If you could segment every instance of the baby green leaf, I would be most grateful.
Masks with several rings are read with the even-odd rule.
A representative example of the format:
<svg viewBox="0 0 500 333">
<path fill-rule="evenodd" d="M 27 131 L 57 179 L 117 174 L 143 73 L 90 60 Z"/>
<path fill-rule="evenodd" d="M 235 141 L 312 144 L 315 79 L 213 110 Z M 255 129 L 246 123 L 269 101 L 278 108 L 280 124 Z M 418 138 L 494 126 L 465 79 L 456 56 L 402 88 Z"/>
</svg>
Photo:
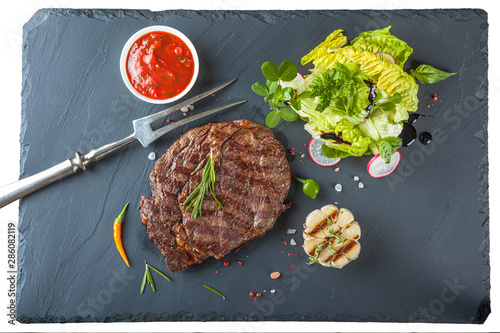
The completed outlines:
<svg viewBox="0 0 500 333">
<path fill-rule="evenodd" d="M 272 128 L 276 127 L 279 123 L 280 117 L 277 111 L 272 111 L 267 115 L 266 119 L 266 123 L 265 121 L 267 127 Z"/>
<path fill-rule="evenodd" d="M 251 88 L 257 95 L 265 97 L 269 94 L 269 88 L 262 82 L 255 82 L 251 87 Z"/>
<path fill-rule="evenodd" d="M 280 100 L 282 96 L 282 91 L 283 93 L 282 86 L 280 85 L 278 85 L 274 93 L 272 101 L 275 103 L 278 103 Z"/>
<path fill-rule="evenodd" d="M 280 109 L 279 112 L 280 116 L 286 121 L 288 122 L 292 122 L 298 119 L 298 115 L 292 108 L 287 106 Z"/>
<path fill-rule="evenodd" d="M 278 67 L 274 63 L 270 61 L 266 61 L 261 67 L 262 72 L 268 81 L 279 81 Z"/>
<path fill-rule="evenodd" d="M 271 81 L 267 80 L 266 83 L 266 85 L 269 89 L 269 94 L 273 94 L 276 90 L 277 87 L 279 83 L 279 81 Z"/>
<path fill-rule="evenodd" d="M 281 80 L 286 82 L 288 81 L 292 81 L 297 75 L 298 69 L 296 65 L 292 62 L 289 60 L 284 60 L 280 65 L 278 69 L 278 76 Z"/>
<path fill-rule="evenodd" d="M 295 91 L 294 89 L 290 87 L 287 87 L 283 89 L 283 96 L 287 101 L 295 98 Z"/>
<path fill-rule="evenodd" d="M 290 98 L 289 102 L 292 107 L 296 110 L 300 110 L 301 108 L 301 104 L 297 101 L 299 100 L 291 99 Z"/>
</svg>

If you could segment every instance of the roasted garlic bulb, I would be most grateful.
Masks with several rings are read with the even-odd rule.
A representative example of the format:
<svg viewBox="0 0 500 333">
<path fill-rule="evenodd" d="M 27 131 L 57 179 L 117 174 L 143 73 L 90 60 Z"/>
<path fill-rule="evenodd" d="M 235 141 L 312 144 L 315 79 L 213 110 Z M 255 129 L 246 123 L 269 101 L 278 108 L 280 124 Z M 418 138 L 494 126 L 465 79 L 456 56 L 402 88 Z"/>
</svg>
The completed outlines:
<svg viewBox="0 0 500 333">
<path fill-rule="evenodd" d="M 361 235 L 361 230 L 359 224 L 355 221 L 352 212 L 344 208 L 339 209 L 334 205 L 327 205 L 319 209 L 312 211 L 306 218 L 303 234 L 304 242 L 303 248 L 310 258 L 310 263 L 317 262 L 324 266 L 329 267 L 341 268 L 358 257 L 361 247 L 358 241 Z"/>
</svg>

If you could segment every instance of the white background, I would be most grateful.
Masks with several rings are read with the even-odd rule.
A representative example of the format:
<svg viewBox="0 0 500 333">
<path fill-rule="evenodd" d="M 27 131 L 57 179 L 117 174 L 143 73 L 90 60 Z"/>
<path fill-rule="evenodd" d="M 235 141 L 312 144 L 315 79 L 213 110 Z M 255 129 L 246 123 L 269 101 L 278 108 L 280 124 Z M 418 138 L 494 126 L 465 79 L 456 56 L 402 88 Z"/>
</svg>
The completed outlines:
<svg viewBox="0 0 500 333">
<path fill-rule="evenodd" d="M 188 0 L 177 1 L 123 0 L 119 1 L 103 0 L 96 1 L 66 0 L 33 0 L 25 1 L 17 0 L 8 5 L 4 1 L 0 13 L 0 94 L 1 98 L 0 117 L 0 151 L 1 159 L 0 186 L 17 180 L 19 176 L 19 145 L 21 102 L 21 79 L 22 73 L 21 60 L 22 26 L 39 8 L 55 7 L 72 8 L 128 8 L 158 10 L 174 9 L 349 9 L 468 8 L 482 8 L 488 12 L 489 30 L 489 153 L 490 170 L 499 170 L 500 114 L 499 109 L 500 68 L 499 40 L 500 10 L 493 0 L 461 1 L 426 0 L 412 1 L 393 0 L 349 1 L 314 1 L 224 0 L 208 0 L 204 1 Z M 499 190 L 499 176 L 494 172 L 490 172 L 490 202 L 491 282 L 492 313 L 484 325 L 409 324 L 377 323 L 256 322 L 245 326 L 245 330 L 262 331 L 454 331 L 500 331 L 500 317 L 497 312 L 500 299 L 498 280 L 500 256 L 497 239 L 500 235 L 498 206 Z M 12 326 L 7 323 L 8 290 L 7 279 L 7 222 L 18 222 L 18 202 L 0 209 L 0 331 L 163 331 L 239 331 L 242 326 L 234 322 L 180 323 L 176 322 L 170 323 L 48 324 L 18 324 Z M 467 163 L 467 155 L 464 151 L 464 163 Z"/>
</svg>

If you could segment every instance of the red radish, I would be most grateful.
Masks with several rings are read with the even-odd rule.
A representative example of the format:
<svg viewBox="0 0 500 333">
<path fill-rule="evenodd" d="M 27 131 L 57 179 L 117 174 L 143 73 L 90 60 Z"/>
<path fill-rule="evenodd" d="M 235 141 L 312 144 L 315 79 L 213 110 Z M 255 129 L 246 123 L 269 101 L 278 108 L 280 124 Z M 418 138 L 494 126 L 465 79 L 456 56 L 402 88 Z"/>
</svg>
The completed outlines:
<svg viewBox="0 0 500 333">
<path fill-rule="evenodd" d="M 296 77 L 291 81 L 300 81 L 305 79 L 305 78 L 301 73 L 297 73 Z"/>
<path fill-rule="evenodd" d="M 378 52 L 374 54 L 379 55 L 382 53 L 382 56 L 387 62 L 395 64 L 396 62 L 394 58 L 390 54 L 382 52 Z"/>
<path fill-rule="evenodd" d="M 391 157 L 390 163 L 386 163 L 383 158 L 381 158 L 380 154 L 375 155 L 369 162 L 367 166 L 368 173 L 374 178 L 379 178 L 387 176 L 394 172 L 399 164 L 401 157 L 400 151 L 396 151 Z"/>
<path fill-rule="evenodd" d="M 314 163 L 320 166 L 325 167 L 329 167 L 337 164 L 341 159 L 339 158 L 334 158 L 336 159 L 329 158 L 323 155 L 322 150 L 323 141 L 318 139 L 312 138 L 309 143 L 308 149 L 309 155 Z"/>
</svg>

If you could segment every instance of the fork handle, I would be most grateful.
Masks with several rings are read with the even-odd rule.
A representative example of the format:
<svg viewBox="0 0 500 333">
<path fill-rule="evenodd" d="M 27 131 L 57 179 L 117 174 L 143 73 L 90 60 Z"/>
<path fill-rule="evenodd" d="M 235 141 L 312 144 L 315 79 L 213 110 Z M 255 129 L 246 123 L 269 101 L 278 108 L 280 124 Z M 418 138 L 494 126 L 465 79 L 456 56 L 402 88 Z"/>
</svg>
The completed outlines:
<svg viewBox="0 0 500 333">
<path fill-rule="evenodd" d="M 36 174 L 4 186 L 0 188 L 0 208 L 1 208 L 13 202 L 18 199 L 27 195 L 49 184 L 75 173 L 78 169 L 83 167 L 82 155 L 77 151 L 75 158 L 67 160 L 45 170 Z"/>
<path fill-rule="evenodd" d="M 43 187 L 68 176 L 76 173 L 79 169 L 86 170 L 86 166 L 90 163 L 98 160 L 106 156 L 120 148 L 136 140 L 135 136 L 132 135 L 108 144 L 99 147 L 92 150 L 88 153 L 83 155 L 77 151 L 74 158 L 65 161 L 36 174 L 4 186 L 0 188 L 0 208 L 1 208 Z"/>
</svg>

